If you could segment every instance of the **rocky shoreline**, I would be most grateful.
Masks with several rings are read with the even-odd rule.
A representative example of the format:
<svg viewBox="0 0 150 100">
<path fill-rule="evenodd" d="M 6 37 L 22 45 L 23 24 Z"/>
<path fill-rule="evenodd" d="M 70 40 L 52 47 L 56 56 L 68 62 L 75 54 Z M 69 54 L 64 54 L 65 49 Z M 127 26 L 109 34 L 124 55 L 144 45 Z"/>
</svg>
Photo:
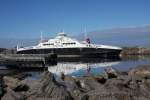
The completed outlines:
<svg viewBox="0 0 150 100">
<path fill-rule="evenodd" d="M 43 72 L 40 80 L 29 80 L 23 79 L 19 77 L 7 76 L 1 77 L 0 91 L 0 95 L 2 100 L 54 100 L 149 100 L 150 98 L 150 65 L 142 65 L 140 66 L 135 67 L 137 68 L 132 69 L 128 72 L 120 72 L 111 68 L 107 68 L 104 75 L 100 75 L 94 76 L 90 75 L 82 77 L 75 77 L 62 75 L 60 78 L 56 77 L 51 73 L 47 71 Z"/>
<path fill-rule="evenodd" d="M 123 47 L 123 49 L 121 53 L 122 56 L 126 56 L 130 55 L 134 56 L 133 55 L 137 56 L 138 55 L 150 55 L 150 48 L 138 47 Z"/>
</svg>

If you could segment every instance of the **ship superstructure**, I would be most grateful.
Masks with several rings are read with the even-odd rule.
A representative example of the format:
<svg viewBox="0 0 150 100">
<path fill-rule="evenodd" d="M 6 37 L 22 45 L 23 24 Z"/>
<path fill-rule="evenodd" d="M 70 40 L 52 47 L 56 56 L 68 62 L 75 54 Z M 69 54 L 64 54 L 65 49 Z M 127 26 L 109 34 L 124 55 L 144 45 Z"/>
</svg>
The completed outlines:
<svg viewBox="0 0 150 100">
<path fill-rule="evenodd" d="M 41 42 L 37 45 L 35 46 L 23 47 L 21 48 L 17 47 L 17 53 L 26 54 L 42 54 L 55 53 L 59 56 L 65 56 L 74 57 L 87 56 L 91 57 L 96 56 L 118 56 L 120 53 L 122 49 L 120 47 L 104 45 L 99 45 L 90 43 L 90 39 L 88 39 L 85 41 L 81 41 L 81 42 L 73 38 L 69 37 L 63 32 L 59 33 L 58 34 L 56 37 L 45 42 Z"/>
</svg>

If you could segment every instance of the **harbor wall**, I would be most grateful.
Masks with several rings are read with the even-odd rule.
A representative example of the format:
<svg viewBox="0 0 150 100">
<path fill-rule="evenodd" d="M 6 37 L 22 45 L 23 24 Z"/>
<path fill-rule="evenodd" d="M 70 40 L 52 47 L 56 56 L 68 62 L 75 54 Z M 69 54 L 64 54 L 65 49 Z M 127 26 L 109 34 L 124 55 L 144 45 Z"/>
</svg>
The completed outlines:
<svg viewBox="0 0 150 100">
<path fill-rule="evenodd" d="M 122 56 L 135 55 L 150 55 L 150 48 L 142 47 L 124 47 L 121 53 Z"/>
</svg>

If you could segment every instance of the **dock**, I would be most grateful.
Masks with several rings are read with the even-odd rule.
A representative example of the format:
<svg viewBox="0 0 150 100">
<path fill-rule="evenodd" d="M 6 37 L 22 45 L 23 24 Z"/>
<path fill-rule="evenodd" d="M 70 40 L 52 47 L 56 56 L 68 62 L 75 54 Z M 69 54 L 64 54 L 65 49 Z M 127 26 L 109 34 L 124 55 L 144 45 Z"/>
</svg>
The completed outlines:
<svg viewBox="0 0 150 100">
<path fill-rule="evenodd" d="M 35 68 L 41 68 L 46 66 L 44 65 L 56 65 L 57 63 L 57 55 L 52 53 L 50 54 L 12 54 L 0 55 L 0 57 L 1 65 L 2 65 L 12 68 L 16 67 L 19 68 L 32 68 L 30 67 Z"/>
</svg>

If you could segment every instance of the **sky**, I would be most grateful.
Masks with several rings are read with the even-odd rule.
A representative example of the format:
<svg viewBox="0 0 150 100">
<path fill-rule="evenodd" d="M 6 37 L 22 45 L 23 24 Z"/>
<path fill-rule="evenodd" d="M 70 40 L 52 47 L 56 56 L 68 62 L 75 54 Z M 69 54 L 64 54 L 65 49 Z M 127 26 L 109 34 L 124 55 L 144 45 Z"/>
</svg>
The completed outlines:
<svg viewBox="0 0 150 100">
<path fill-rule="evenodd" d="M 138 26 L 141 25 L 150 24 L 150 0 L 0 0 L 0 38 L 36 38 L 40 37 L 40 32 L 42 31 L 44 36 L 47 37 L 54 36 L 59 32 L 63 30 L 67 33 L 71 35 L 76 35 L 84 32 L 85 26 L 87 31 L 91 31 L 111 28 L 116 27 Z"/>
</svg>

